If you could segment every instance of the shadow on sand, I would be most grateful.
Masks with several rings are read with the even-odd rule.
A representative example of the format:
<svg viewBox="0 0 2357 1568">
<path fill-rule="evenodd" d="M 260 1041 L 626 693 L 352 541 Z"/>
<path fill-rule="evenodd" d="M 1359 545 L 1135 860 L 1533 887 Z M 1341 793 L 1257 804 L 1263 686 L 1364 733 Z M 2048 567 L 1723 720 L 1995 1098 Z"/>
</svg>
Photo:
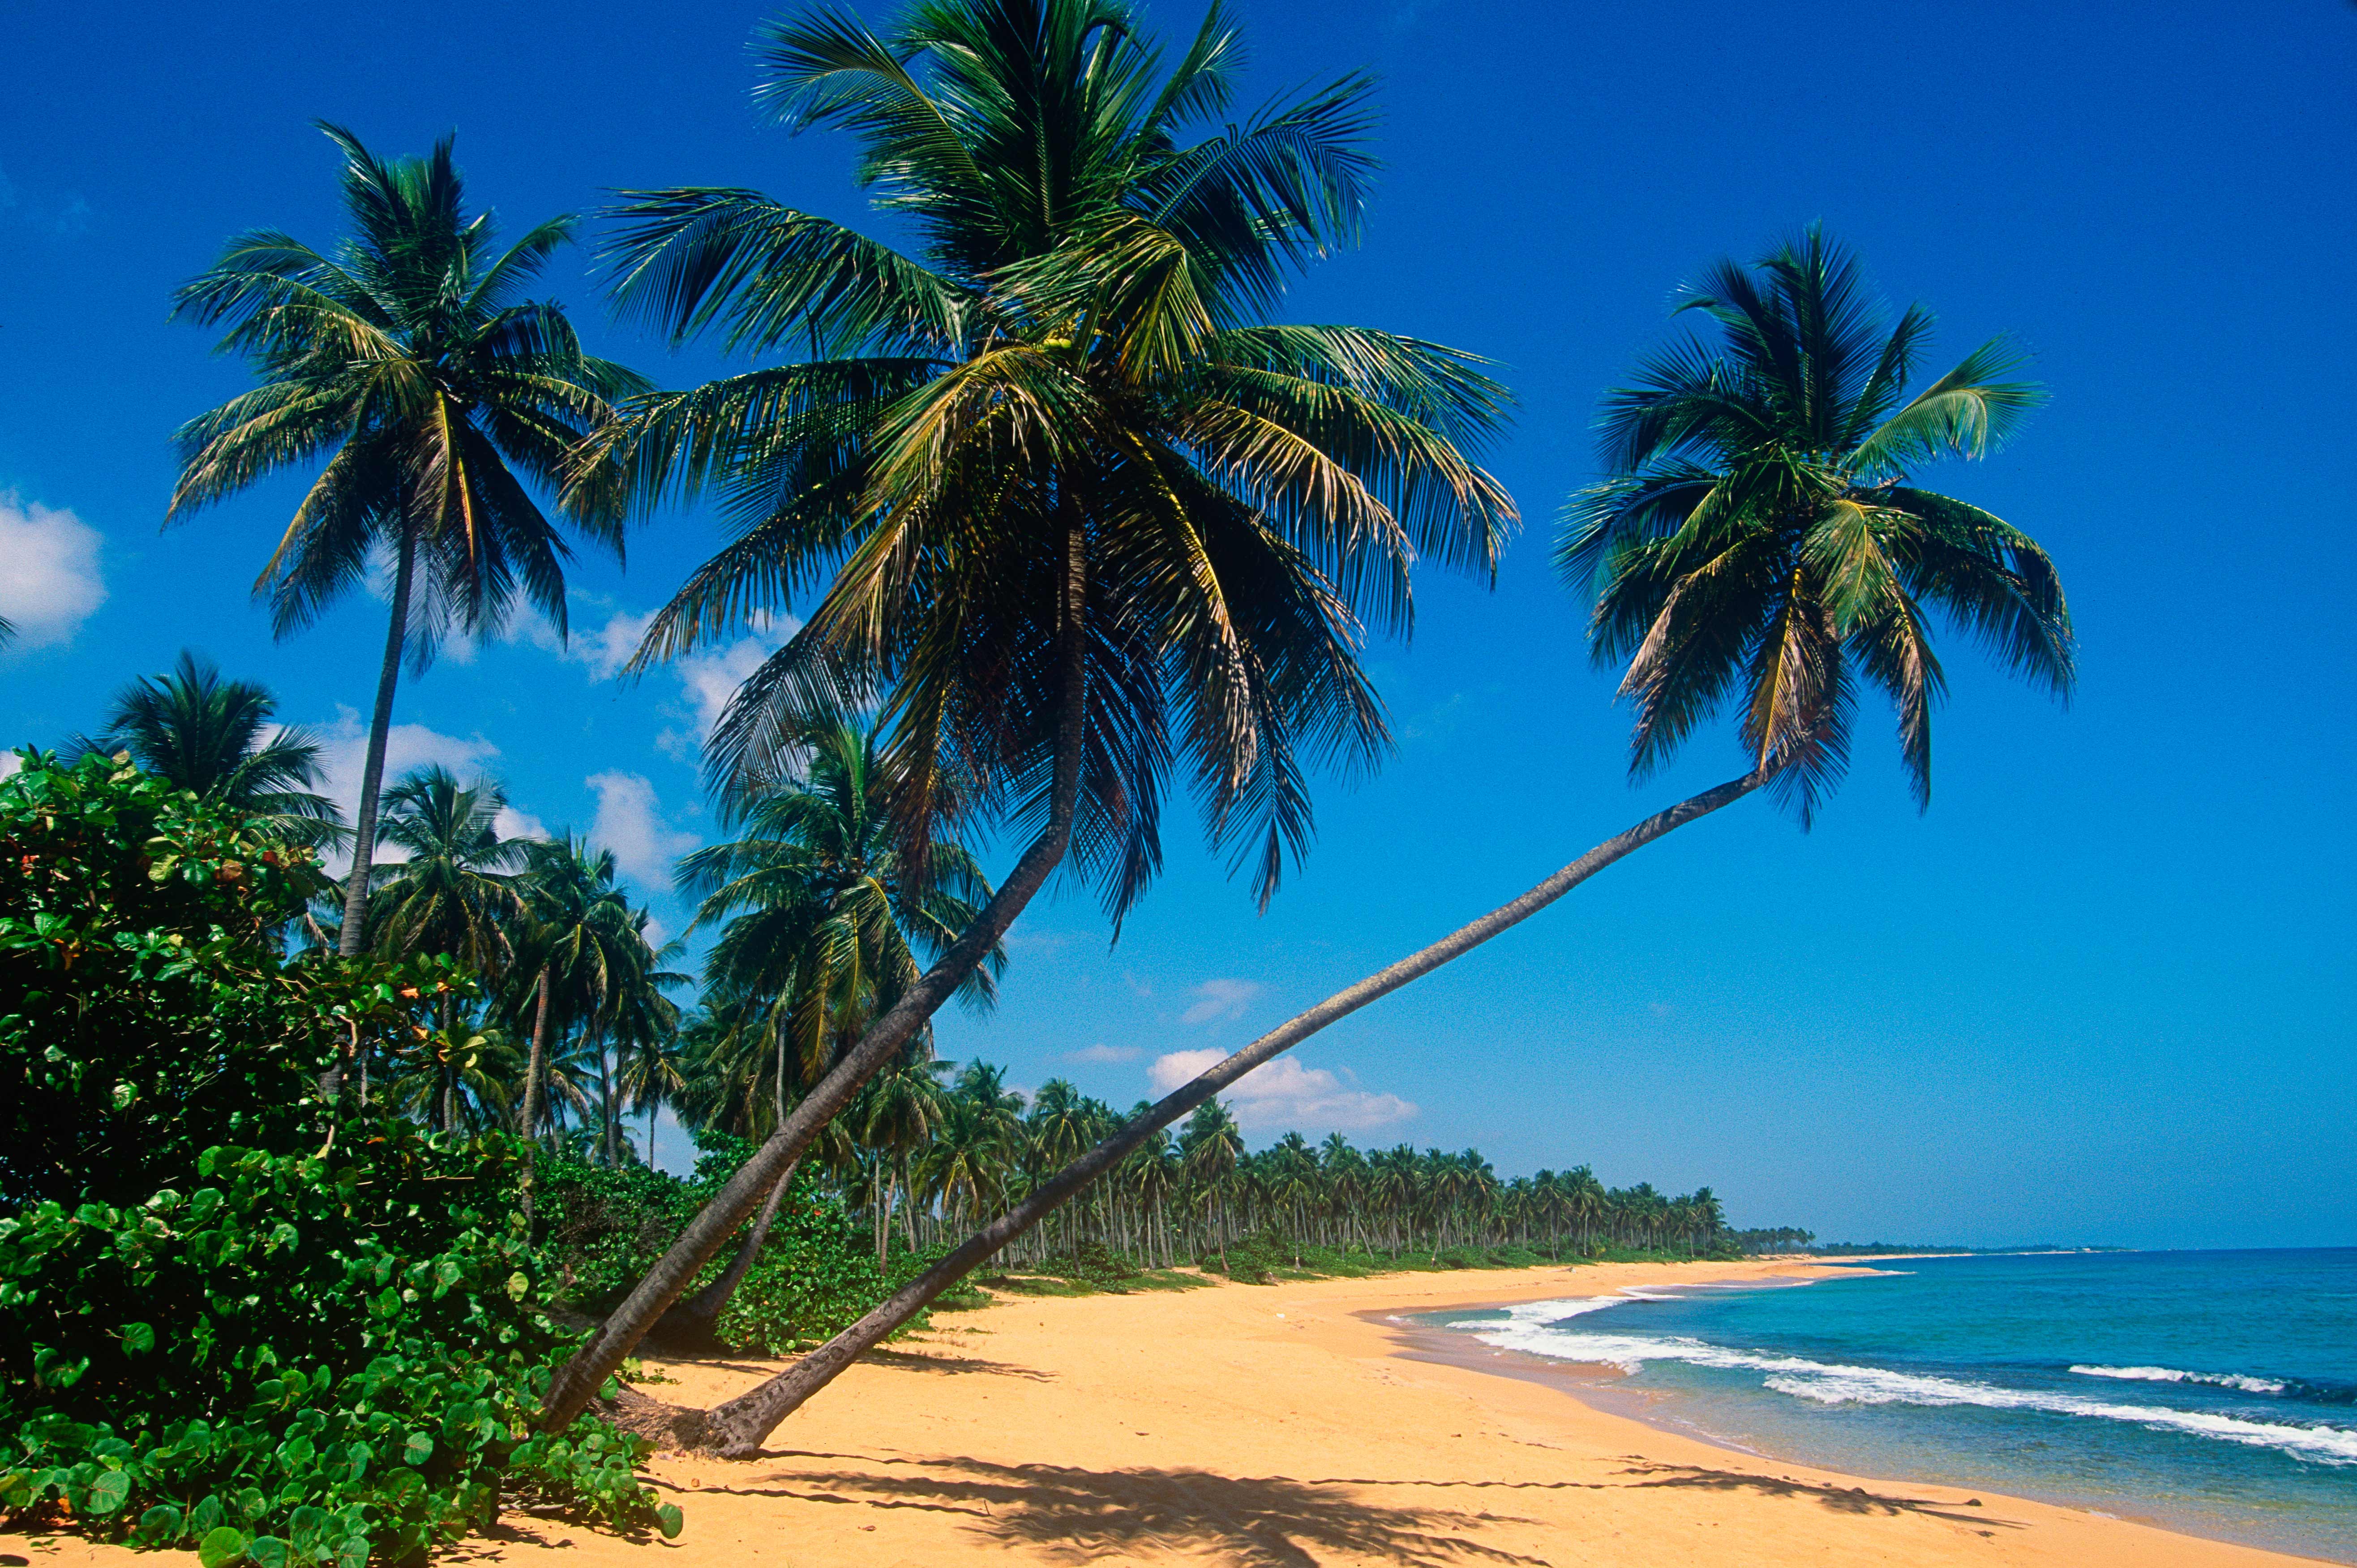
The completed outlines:
<svg viewBox="0 0 2357 1568">
<path fill-rule="evenodd" d="M 1752 1473 L 1708 1469 L 1697 1466 L 1652 1464 L 1625 1469 L 1622 1474 L 1641 1477 L 1627 1484 L 1638 1487 L 1668 1487 L 1729 1491 L 1749 1490 L 1763 1495 L 1814 1501 L 1834 1511 L 1856 1515 L 1914 1514 L 1976 1527 L 1995 1525 L 2009 1529 L 2027 1528 L 2019 1522 L 1991 1518 L 1973 1508 L 1928 1499 L 1872 1493 L 1862 1487 L 1842 1487 Z"/>
<path fill-rule="evenodd" d="M 1145 1550 L 1158 1550 L 1238 1568 L 1308 1568 L 1333 1556 L 1426 1568 L 1474 1563 L 1544 1566 L 1546 1561 L 1485 1546 L 1467 1533 L 1494 1522 L 1534 1522 L 1504 1516 L 1442 1509 L 1380 1507 L 1354 1498 L 1339 1483 L 1266 1477 L 1233 1477 L 1191 1469 L 1092 1470 L 1051 1466 L 1002 1466 L 961 1456 L 919 1461 L 855 1455 L 772 1452 L 768 1459 L 855 1460 L 884 1471 L 813 1468 L 773 1475 L 761 1484 L 712 1489 L 875 1508 L 907 1508 L 968 1515 L 968 1528 L 987 1541 L 1033 1545 L 1053 1560 L 1080 1563 Z"/>
</svg>

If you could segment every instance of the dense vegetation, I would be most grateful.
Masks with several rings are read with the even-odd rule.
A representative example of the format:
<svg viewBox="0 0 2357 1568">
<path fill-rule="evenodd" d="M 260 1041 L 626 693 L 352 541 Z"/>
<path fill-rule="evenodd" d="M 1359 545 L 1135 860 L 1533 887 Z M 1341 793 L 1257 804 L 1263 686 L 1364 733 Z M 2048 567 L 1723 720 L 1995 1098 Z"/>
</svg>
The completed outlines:
<svg viewBox="0 0 2357 1568">
<path fill-rule="evenodd" d="M 448 1136 L 377 1105 L 332 1108 L 313 1091 L 313 1078 L 354 1037 L 377 1043 L 433 1033 L 442 1002 L 473 984 L 445 959 L 397 964 L 285 951 L 284 934 L 324 884 L 309 854 L 256 818 L 94 755 L 70 768 L 36 755 L 0 792 L 0 1516 L 17 1521 L 68 1518 L 144 1544 L 197 1546 L 207 1563 L 405 1560 L 487 1525 L 505 1502 L 561 1507 L 624 1529 L 679 1526 L 631 1474 L 640 1442 L 587 1416 L 553 1434 L 532 1425 L 540 1391 L 570 1341 L 548 1318 L 554 1282 L 520 1215 L 521 1147 L 505 1133 Z"/>
</svg>

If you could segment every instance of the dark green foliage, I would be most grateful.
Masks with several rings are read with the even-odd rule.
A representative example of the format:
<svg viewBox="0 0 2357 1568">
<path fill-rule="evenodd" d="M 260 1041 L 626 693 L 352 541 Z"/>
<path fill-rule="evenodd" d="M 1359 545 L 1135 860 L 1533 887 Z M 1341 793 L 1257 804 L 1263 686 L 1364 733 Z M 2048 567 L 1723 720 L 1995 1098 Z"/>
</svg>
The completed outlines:
<svg viewBox="0 0 2357 1568">
<path fill-rule="evenodd" d="M 330 1117 L 312 1079 L 350 1038 L 418 1028 L 438 995 L 465 985 L 449 969 L 283 957 L 273 935 L 320 886 L 307 858 L 276 846 L 253 820 L 94 757 L 67 770 L 38 756 L 0 789 L 0 1071 L 10 1140 L 0 1197 L 0 1517 L 18 1523 L 61 1520 L 142 1544 L 195 1546 L 208 1563 L 405 1560 L 490 1523 L 503 1496 L 563 1506 L 619 1528 L 678 1528 L 632 1475 L 640 1443 L 587 1418 L 558 1437 L 531 1434 L 538 1391 L 570 1345 L 545 1316 L 547 1273 L 518 1219 L 520 1150 L 506 1137 L 438 1138 L 377 1110 Z"/>
<path fill-rule="evenodd" d="M 311 1075 L 347 1036 L 346 1019 L 392 1002 L 353 978 L 343 984 L 279 959 L 270 934 L 324 884 L 309 852 L 257 831 L 255 820 L 94 756 L 70 768 L 31 753 L 26 768 L 0 789 L 0 1213 L 39 1198 L 135 1203 L 189 1172 L 199 1151 L 216 1143 L 318 1146 L 325 1124 L 304 1097 Z"/>
<path fill-rule="evenodd" d="M 682 1180 L 644 1165 L 603 1166 L 578 1159 L 543 1156 L 538 1172 L 540 1186 L 534 1210 L 534 1234 L 554 1268 L 552 1286 L 567 1305 L 597 1315 L 631 1288 L 717 1186 L 717 1181 Z"/>
<path fill-rule="evenodd" d="M 534 1228 L 554 1267 L 554 1285 L 567 1306 L 601 1316 L 652 1265 L 687 1221 L 748 1157 L 751 1145 L 744 1139 L 707 1130 L 696 1134 L 700 1157 L 695 1174 L 685 1180 L 641 1166 L 611 1168 L 568 1160 L 544 1163 Z M 870 1232 L 850 1216 L 820 1174 L 805 1167 L 790 1188 L 761 1254 L 719 1320 L 717 1332 L 724 1343 L 780 1355 L 821 1342 L 865 1314 L 931 1259 L 895 1250 L 883 1270 L 877 1266 Z M 725 1267 L 734 1251 L 725 1246 L 691 1290 Z"/>
</svg>

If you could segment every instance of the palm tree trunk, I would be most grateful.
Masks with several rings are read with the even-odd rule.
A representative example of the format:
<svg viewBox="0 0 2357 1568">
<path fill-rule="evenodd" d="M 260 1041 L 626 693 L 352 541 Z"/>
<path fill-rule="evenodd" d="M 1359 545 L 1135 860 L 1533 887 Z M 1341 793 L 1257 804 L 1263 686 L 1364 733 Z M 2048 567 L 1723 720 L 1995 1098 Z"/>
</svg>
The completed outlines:
<svg viewBox="0 0 2357 1568">
<path fill-rule="evenodd" d="M 772 1188 L 729 1266 L 693 1299 L 667 1308 L 655 1331 L 670 1341 L 693 1345 L 709 1340 L 726 1306 L 757 1262 L 792 1180 L 793 1169 L 791 1165 Z"/>
<path fill-rule="evenodd" d="M 339 956 L 351 957 L 360 953 L 365 939 L 365 915 L 385 750 L 405 635 L 414 570 L 414 532 L 404 523 L 398 552 L 395 580 L 387 636 L 371 725 L 354 828 L 352 865 L 348 876 L 338 950 Z M 343 1070 L 339 1059 L 321 1076 L 322 1095 L 332 1103 L 340 1091 Z"/>
<path fill-rule="evenodd" d="M 553 1028 L 552 975 L 544 964 L 538 978 L 533 1024 L 520 1117 L 520 1133 L 524 1142 L 528 1168 L 537 1145 L 536 1137 L 543 1107 L 543 1084 Z"/>
<path fill-rule="evenodd" d="M 1593 849 L 1525 894 L 1314 1006 L 1202 1073 L 1035 1188 L 1029 1197 L 975 1233 L 939 1262 L 787 1371 L 707 1412 L 704 1444 L 728 1457 L 752 1457 L 776 1425 L 851 1364 L 986 1258 L 1019 1236 L 1150 1138 L 1253 1070 L 1331 1024 L 1409 983 L 1524 920 L 1639 847 L 1748 795 L 1764 780 L 1755 772 L 1662 811 Z"/>
<path fill-rule="evenodd" d="M 1081 765 L 1087 735 L 1086 553 L 1083 521 L 1075 512 L 1068 518 L 1062 624 L 1059 627 L 1062 668 L 1048 822 L 959 940 L 892 1005 L 792 1111 L 771 1136 L 688 1225 L 666 1253 L 551 1381 L 539 1415 L 543 1431 L 558 1431 L 568 1425 L 770 1187 L 802 1155 L 820 1130 L 881 1069 L 982 962 L 1067 854 L 1078 805 Z"/>
</svg>

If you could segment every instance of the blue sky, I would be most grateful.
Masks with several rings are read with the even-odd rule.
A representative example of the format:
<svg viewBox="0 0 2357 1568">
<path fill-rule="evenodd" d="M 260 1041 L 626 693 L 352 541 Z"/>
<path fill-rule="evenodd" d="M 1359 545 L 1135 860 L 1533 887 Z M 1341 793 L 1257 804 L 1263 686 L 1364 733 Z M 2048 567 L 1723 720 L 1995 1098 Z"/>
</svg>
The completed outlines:
<svg viewBox="0 0 2357 1568">
<path fill-rule="evenodd" d="M 1167 1056 L 1222 1049 L 1524 886 L 1641 813 L 1738 768 L 1724 730 L 1641 789 L 1625 782 L 1625 723 L 1545 563 L 1555 510 L 1587 477 L 1594 399 L 1660 333 L 1669 291 L 1701 264 L 1819 219 L 1861 252 L 1889 294 L 1934 307 L 1951 354 L 2004 329 L 2029 345 L 2055 400 L 2007 452 L 1933 479 L 2032 532 L 2059 560 L 2083 639 L 2083 690 L 2067 714 L 1998 677 L 1953 638 L 1932 811 L 1915 815 L 1875 714 L 1848 788 L 1809 835 L 1754 800 L 1646 850 L 1526 928 L 1315 1040 L 1244 1106 L 1252 1127 L 1482 1149 L 1504 1172 L 1589 1161 L 1609 1183 L 1714 1184 L 1738 1223 L 1805 1223 L 1825 1235 L 2212 1246 L 2357 1243 L 2351 831 L 2353 414 L 2357 8 L 2326 0 L 2274 5 L 1327 5 L 1244 0 L 1256 94 L 1363 65 L 1383 76 L 1384 173 L 1364 246 L 1305 280 L 1290 314 L 1410 331 L 1494 357 L 1523 401 L 1519 430 L 1492 457 L 1529 520 L 1495 590 L 1428 575 L 1415 643 L 1370 650 L 1402 743 L 1379 777 L 1321 789 L 1319 847 L 1266 918 L 1188 840 L 1115 950 L 1088 897 L 1039 906 L 1020 925 L 1000 1011 L 943 1023 L 942 1051 L 1003 1060 L 1028 1085 L 1060 1073 L 1125 1106 Z M 454 127 L 472 193 L 516 227 L 634 185 L 740 184 L 866 223 L 841 142 L 758 129 L 747 105 L 751 4 L 426 4 L 399 12 L 264 6 L 7 8 L 0 44 L 20 90 L 0 100 L 0 597 L 27 635 L 0 660 L 0 740 L 49 743 L 91 722 L 112 689 L 196 646 L 353 752 L 383 623 L 364 596 L 283 645 L 246 592 L 292 501 L 280 485 L 160 535 L 172 426 L 246 384 L 196 330 L 167 323 L 168 291 L 242 227 L 335 235 L 334 157 L 309 121 L 340 120 L 382 152 L 416 151 Z M 666 512 L 633 537 L 629 572 L 584 564 L 569 653 L 526 634 L 449 658 L 402 693 L 395 756 L 496 773 L 531 824 L 595 829 L 678 924 L 661 881 L 669 856 L 712 835 L 692 761 L 694 738 L 756 643 L 625 685 L 608 678 L 623 637 L 715 542 L 707 518 Z M 608 325 L 579 253 L 551 274 L 599 349 L 677 385 L 722 368 Z M 1167 34 L 1192 29 L 1198 11 L 1159 0 L 1146 10 Z"/>
</svg>

